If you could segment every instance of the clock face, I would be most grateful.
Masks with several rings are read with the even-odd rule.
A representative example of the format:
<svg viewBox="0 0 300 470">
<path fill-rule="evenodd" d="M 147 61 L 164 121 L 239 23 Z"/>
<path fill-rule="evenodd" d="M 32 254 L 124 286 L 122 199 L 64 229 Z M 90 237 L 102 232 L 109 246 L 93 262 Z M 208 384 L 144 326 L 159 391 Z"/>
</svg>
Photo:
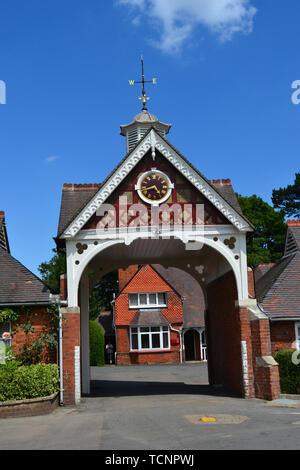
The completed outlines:
<svg viewBox="0 0 300 470">
<path fill-rule="evenodd" d="M 157 170 L 151 170 L 142 175 L 139 179 L 137 187 L 140 197 L 145 201 L 149 203 L 155 204 L 163 202 L 168 199 L 171 193 L 173 186 L 168 177 L 164 173 Z"/>
</svg>

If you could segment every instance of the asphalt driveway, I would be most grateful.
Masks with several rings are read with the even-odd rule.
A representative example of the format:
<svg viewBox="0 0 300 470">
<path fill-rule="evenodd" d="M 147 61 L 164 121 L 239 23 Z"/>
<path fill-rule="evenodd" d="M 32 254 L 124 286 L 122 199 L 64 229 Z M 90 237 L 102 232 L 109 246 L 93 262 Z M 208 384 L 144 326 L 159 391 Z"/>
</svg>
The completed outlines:
<svg viewBox="0 0 300 470">
<path fill-rule="evenodd" d="M 130 366 L 107 366 L 103 368 L 92 368 L 92 395 L 84 398 L 78 407 L 59 407 L 51 415 L 0 420 L 0 449 L 66 449 L 137 450 L 238 449 L 300 449 L 300 401 L 279 400 L 271 403 L 260 400 L 245 400 L 228 394 L 222 389 L 214 389 L 208 386 L 206 365 L 196 363 L 183 365 Z M 213 421 L 202 421 L 203 418 L 213 418 Z"/>
</svg>

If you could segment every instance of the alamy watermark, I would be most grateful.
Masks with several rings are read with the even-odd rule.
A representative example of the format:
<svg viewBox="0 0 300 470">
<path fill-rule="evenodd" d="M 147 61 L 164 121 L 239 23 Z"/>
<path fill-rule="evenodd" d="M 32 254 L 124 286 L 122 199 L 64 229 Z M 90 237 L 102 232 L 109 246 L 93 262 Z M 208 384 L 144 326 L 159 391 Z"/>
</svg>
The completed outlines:
<svg viewBox="0 0 300 470">
<path fill-rule="evenodd" d="M 297 348 L 293 353 L 291 359 L 293 364 L 295 365 L 299 365 L 300 363 L 300 350 Z M 298 347 L 293 344 L 293 350 L 295 346 L 296 347 Z"/>
<path fill-rule="evenodd" d="M 293 104 L 297 105 L 300 104 L 300 80 L 294 80 L 292 84 L 291 88 L 296 90 L 292 93 L 291 99 Z"/>
<path fill-rule="evenodd" d="M 135 237 L 138 231 L 143 238 L 156 238 L 169 239 L 173 237 L 180 238 L 184 241 L 186 250 L 199 250 L 203 247 L 203 243 L 197 240 L 198 235 L 204 236 L 204 204 L 184 204 L 183 206 L 177 203 L 170 204 L 148 205 L 141 203 L 133 204 L 129 204 L 126 196 L 121 196 L 116 205 L 108 204 L 102 204 L 96 213 L 97 219 L 96 225 L 93 229 L 98 229 L 109 232 L 110 237 L 118 237 L 120 232 L 125 233 L 130 237 L 131 233 Z"/>
<path fill-rule="evenodd" d="M 6 85 L 4 81 L 2 80 L 0 80 L 0 104 L 6 104 Z"/>
</svg>

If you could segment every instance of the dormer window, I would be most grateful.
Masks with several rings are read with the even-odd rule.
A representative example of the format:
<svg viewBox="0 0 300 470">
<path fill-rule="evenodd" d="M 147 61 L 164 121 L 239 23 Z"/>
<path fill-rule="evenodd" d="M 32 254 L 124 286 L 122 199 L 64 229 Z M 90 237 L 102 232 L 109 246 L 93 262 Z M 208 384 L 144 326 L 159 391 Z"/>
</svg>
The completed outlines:
<svg viewBox="0 0 300 470">
<path fill-rule="evenodd" d="M 129 307 L 132 308 L 141 308 L 166 307 L 167 305 L 166 293 L 162 293 L 161 292 L 157 293 L 139 293 L 129 294 Z"/>
</svg>

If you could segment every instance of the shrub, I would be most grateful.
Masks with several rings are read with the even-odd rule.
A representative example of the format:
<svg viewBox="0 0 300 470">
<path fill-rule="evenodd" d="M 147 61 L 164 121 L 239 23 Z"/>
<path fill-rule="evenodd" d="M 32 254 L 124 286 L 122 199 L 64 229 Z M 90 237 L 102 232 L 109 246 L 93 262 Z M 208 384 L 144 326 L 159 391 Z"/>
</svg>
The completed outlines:
<svg viewBox="0 0 300 470">
<path fill-rule="evenodd" d="M 0 365 L 0 401 L 22 400 L 32 398 L 38 398 L 48 396 L 59 390 L 59 379 L 58 366 L 55 364 L 40 364 L 27 366 L 23 366 L 17 361 L 12 360 L 4 364 Z"/>
<path fill-rule="evenodd" d="M 297 365 L 292 362 L 292 356 L 295 350 L 281 350 L 276 353 L 275 358 L 279 365 L 280 382 L 281 388 L 281 392 L 284 393 L 293 394 L 300 393 L 300 364 Z"/>
<path fill-rule="evenodd" d="M 90 366 L 104 366 L 105 363 L 104 358 L 104 336 L 103 331 L 101 327 L 98 323 L 94 321 L 90 321 Z"/>
</svg>

